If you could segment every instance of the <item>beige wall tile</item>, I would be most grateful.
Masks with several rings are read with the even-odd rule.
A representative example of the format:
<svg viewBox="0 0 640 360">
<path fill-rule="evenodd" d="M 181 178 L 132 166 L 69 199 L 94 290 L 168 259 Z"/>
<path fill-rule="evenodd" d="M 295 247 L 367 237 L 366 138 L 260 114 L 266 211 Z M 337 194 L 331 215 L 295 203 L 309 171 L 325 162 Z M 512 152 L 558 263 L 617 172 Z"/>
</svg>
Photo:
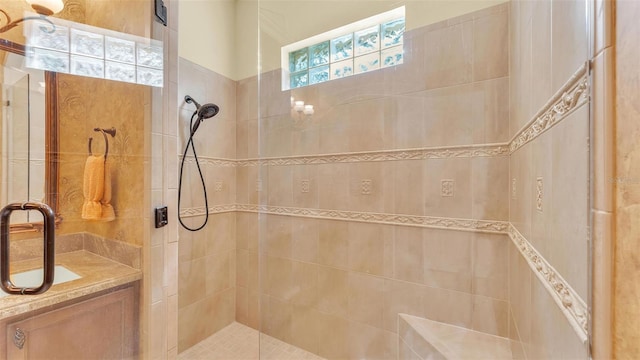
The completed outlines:
<svg viewBox="0 0 640 360">
<path fill-rule="evenodd" d="M 349 233 L 349 222 L 333 220 L 318 220 L 319 224 L 318 257 L 319 264 L 327 265 L 346 269 L 348 265 Z"/>
<path fill-rule="evenodd" d="M 429 319 L 442 322 L 467 328 L 471 328 L 472 322 L 472 316 L 474 307 L 473 296 L 469 293 L 429 287 L 426 287 L 423 302 L 424 316 Z"/>
<path fill-rule="evenodd" d="M 509 23 L 508 12 L 500 12 L 473 20 L 473 80 L 476 81 L 508 76 L 509 74 L 508 60 L 509 32 Z"/>
<path fill-rule="evenodd" d="M 321 311 L 319 318 L 319 344 L 323 344 L 319 348 L 319 355 L 328 359 L 344 359 L 349 357 L 349 321 L 341 317 L 323 313 Z"/>
<path fill-rule="evenodd" d="M 552 207 L 554 177 L 552 166 L 553 162 L 548 160 L 554 158 L 552 144 L 554 132 L 547 132 L 540 136 L 530 144 L 532 156 L 531 173 L 531 207 L 530 211 L 531 225 L 531 234 L 528 240 L 537 250 L 543 254 L 547 254 L 547 249 L 551 236 L 551 227 L 553 212 Z M 541 210 L 537 208 L 538 192 L 538 181 L 542 182 Z"/>
<path fill-rule="evenodd" d="M 398 314 L 400 313 L 412 315 L 420 317 L 424 317 L 423 298 L 426 294 L 425 290 L 425 286 L 394 280 L 385 279 L 385 294 L 383 320 L 383 325 L 385 330 L 395 333 L 398 331 Z"/>
<path fill-rule="evenodd" d="M 457 158 L 455 159 L 427 159 L 424 168 L 425 173 L 424 180 L 424 197 L 425 215 L 430 216 L 462 218 L 472 218 L 472 204 L 473 184 L 471 175 L 472 173 L 472 164 L 471 159 L 465 158 Z M 442 189 L 442 180 L 454 180 L 454 196 L 443 196 Z"/>
<path fill-rule="evenodd" d="M 378 328 L 351 321 L 349 324 L 349 358 L 354 359 L 388 359 L 395 358 L 397 354 L 397 336 L 393 333 L 382 330 Z"/>
<path fill-rule="evenodd" d="M 348 274 L 348 308 L 347 317 L 351 320 L 371 325 L 380 329 L 383 327 L 384 289 L 384 280 L 378 277 L 363 274 L 353 273 Z"/>
<path fill-rule="evenodd" d="M 306 307 L 316 307 L 318 303 L 318 271 L 319 265 L 296 261 L 292 261 L 292 283 L 290 299 L 292 304 L 300 305 Z"/>
<path fill-rule="evenodd" d="M 179 308 L 181 309 L 202 299 L 205 295 L 202 290 L 205 289 L 206 283 L 206 257 L 202 257 L 195 260 L 180 263 L 179 266 L 178 288 L 179 300 Z M 189 321 L 186 318 L 185 321 Z"/>
<path fill-rule="evenodd" d="M 472 329 L 482 332 L 504 337 L 508 336 L 508 302 L 489 298 L 481 296 L 473 296 Z"/>
<path fill-rule="evenodd" d="M 297 207 L 318 208 L 319 204 L 319 189 L 317 165 L 298 165 L 293 168 L 292 179 L 292 184 L 291 188 L 293 196 L 293 206 Z"/>
<path fill-rule="evenodd" d="M 349 209 L 353 211 L 384 212 L 385 191 L 389 188 L 384 183 L 389 181 L 389 177 L 383 172 L 384 167 L 382 162 L 362 162 L 360 163 L 353 163 L 349 164 L 349 194 L 348 201 Z"/>
<path fill-rule="evenodd" d="M 472 218 L 477 219 L 500 220 L 507 220 L 509 209 L 508 194 L 504 191 L 509 187 L 508 183 L 509 169 L 509 157 L 480 157 L 472 159 L 472 168 L 471 172 L 472 186 L 472 196 L 473 200 L 472 209 Z"/>
<path fill-rule="evenodd" d="M 349 169 L 352 164 L 340 163 L 324 164 L 318 165 L 318 193 L 323 195 L 319 197 L 319 207 L 325 209 L 348 209 L 349 205 L 348 201 L 349 197 Z"/>
<path fill-rule="evenodd" d="M 411 227 L 395 226 L 394 247 L 394 267 L 393 278 L 396 279 L 422 284 L 424 280 L 424 265 L 425 257 L 423 253 L 423 239 L 424 229 Z"/>
<path fill-rule="evenodd" d="M 263 233 L 264 243 L 264 247 L 259 250 L 265 252 L 270 255 L 285 258 L 291 258 L 292 248 L 292 218 L 287 216 L 267 215 L 266 220 L 265 232 Z"/>
<path fill-rule="evenodd" d="M 320 332 L 321 326 L 320 321 L 321 313 L 312 307 L 293 305 L 292 310 L 291 337 L 291 344 L 308 351 L 317 354 L 321 346 L 320 341 Z"/>
<path fill-rule="evenodd" d="M 266 334 L 286 342 L 291 342 L 291 329 L 293 309 L 288 302 L 285 302 L 273 297 L 267 296 L 263 296 L 261 312 L 262 323 L 261 330 Z"/>
<path fill-rule="evenodd" d="M 445 230 L 425 229 L 423 255 L 424 253 L 424 284 L 433 287 L 451 289 L 471 293 L 472 285 L 472 265 L 473 233 Z"/>
<path fill-rule="evenodd" d="M 424 182 L 426 162 L 421 160 L 407 160 L 405 161 L 397 161 L 393 163 L 394 170 L 393 174 L 386 174 L 387 177 L 392 177 L 393 181 L 394 193 L 394 202 L 393 213 L 413 215 L 424 215 Z"/>
<path fill-rule="evenodd" d="M 467 84 L 463 85 L 440 88 L 436 86 L 435 89 L 420 93 L 424 98 L 424 111 L 425 123 L 423 124 L 424 138 L 422 146 L 438 146 L 465 145 L 473 143 L 474 122 L 475 118 L 473 110 L 474 100 L 474 85 Z"/>
<path fill-rule="evenodd" d="M 531 238 L 531 209 L 534 205 L 533 198 L 534 181 L 530 164 L 532 161 L 532 146 L 524 146 L 515 151 L 510 157 L 510 173 L 509 186 L 510 210 L 509 220 L 518 230 L 527 239 Z"/>
<path fill-rule="evenodd" d="M 263 274 L 261 282 L 262 288 L 264 293 L 284 301 L 288 301 L 292 295 L 292 267 L 293 265 L 291 260 L 268 256 L 260 257 L 260 268 Z"/>
<path fill-rule="evenodd" d="M 235 287 L 235 250 L 231 250 L 225 252 L 215 253 L 204 258 L 206 262 L 207 266 L 205 271 L 206 275 L 206 280 L 205 291 L 207 295 L 210 295 L 218 293 L 231 287 Z"/>
<path fill-rule="evenodd" d="M 219 214 L 214 214 L 209 216 L 209 221 L 205 229 L 206 231 L 206 254 L 212 254 L 235 249 L 236 213 L 221 213 Z"/>
<path fill-rule="evenodd" d="M 266 179 L 267 191 L 267 202 L 269 205 L 280 206 L 293 206 L 293 167 L 289 166 L 272 166 L 268 168 Z"/>
<path fill-rule="evenodd" d="M 532 33 L 531 41 L 532 57 L 531 70 L 532 74 L 531 81 L 531 93 L 532 97 L 531 102 L 532 111 L 537 112 L 543 107 L 557 89 L 552 87 L 552 62 L 551 17 L 552 1 L 538 1 L 533 3 L 531 15 Z"/>
<path fill-rule="evenodd" d="M 424 126 L 426 121 L 424 105 L 426 100 L 418 94 L 408 94 L 394 98 L 394 108 L 395 112 L 391 118 L 394 129 L 394 147 L 400 149 L 407 148 L 416 148 L 425 146 L 423 137 L 424 131 Z M 405 39 L 405 55 L 407 45 Z M 400 68 L 406 66 L 406 62 L 402 67 L 397 67 Z"/>
<path fill-rule="evenodd" d="M 552 72 L 553 75 L 552 86 L 556 92 L 588 58 L 588 45 L 589 35 L 586 23 L 586 2 L 575 0 L 569 0 L 567 1 L 553 1 L 552 4 Z M 567 49 L 573 49 L 569 52 L 563 50 Z"/>
<path fill-rule="evenodd" d="M 349 270 L 359 272 L 376 275 L 384 275 L 385 242 L 392 241 L 393 231 L 391 227 L 377 224 L 372 224 L 353 222 L 348 223 L 348 262 Z"/>
<path fill-rule="evenodd" d="M 553 181 L 553 193 L 551 211 L 551 240 L 546 248 L 550 251 L 543 255 L 583 299 L 588 299 L 588 248 L 587 244 L 589 220 L 589 148 L 588 143 L 589 131 L 588 108 L 583 106 L 555 127 L 553 134 L 552 146 L 554 156 L 552 161 Z"/>
<path fill-rule="evenodd" d="M 508 254 L 508 249 L 510 240 L 507 235 L 497 234 L 475 234 L 474 238 L 473 278 L 473 294 L 485 296 L 504 301 L 508 300 L 508 273 L 509 269 Z"/>
<path fill-rule="evenodd" d="M 347 314 L 349 290 L 349 272 L 333 268 L 322 266 L 318 266 L 318 308 L 321 312 L 329 314 L 335 314 L 343 317 Z M 322 343 L 325 344 L 324 340 Z"/>
<path fill-rule="evenodd" d="M 249 313 L 248 304 L 249 299 L 248 296 L 248 289 L 245 287 L 237 286 L 236 290 L 235 319 L 236 321 L 243 324 L 248 325 L 248 311 Z"/>
<path fill-rule="evenodd" d="M 531 282 L 536 280 L 532 274 L 528 264 L 513 242 L 509 240 L 509 301 L 512 311 L 513 321 L 525 352 L 528 356 L 531 337 L 531 320 L 532 316 L 531 307 Z"/>
<path fill-rule="evenodd" d="M 318 262 L 319 223 L 317 219 L 293 218 L 292 221 L 292 259 L 314 263 Z"/>
<path fill-rule="evenodd" d="M 390 112 L 390 107 L 393 103 L 388 99 L 384 98 L 365 101 L 355 102 L 349 105 L 349 118 L 347 124 L 347 134 L 349 145 L 348 151 L 361 151 L 376 150 L 384 148 L 385 140 L 385 118 Z M 338 134 L 333 134 L 333 136 L 338 136 Z"/>
<path fill-rule="evenodd" d="M 425 35 L 424 47 L 432 51 L 425 52 L 425 80 L 428 88 L 435 88 L 471 82 L 472 70 L 471 55 L 473 50 L 472 45 L 472 34 L 473 28 L 471 22 L 460 24 L 428 32 Z"/>
<path fill-rule="evenodd" d="M 473 83 L 473 89 L 474 95 L 472 104 L 473 116 L 471 121 L 473 121 L 473 143 L 478 144 L 503 143 L 509 141 L 509 95 L 510 97 L 509 85 L 510 77 L 504 77 Z"/>
<path fill-rule="evenodd" d="M 527 353 L 528 358 L 576 358 L 588 358 L 587 348 L 586 344 L 582 344 L 575 332 L 566 320 L 560 310 L 554 303 L 549 294 L 538 280 L 536 279 L 532 281 L 532 292 L 531 309 L 534 314 L 546 314 L 543 316 L 532 316 L 531 329 L 531 341 L 530 352 Z"/>
</svg>

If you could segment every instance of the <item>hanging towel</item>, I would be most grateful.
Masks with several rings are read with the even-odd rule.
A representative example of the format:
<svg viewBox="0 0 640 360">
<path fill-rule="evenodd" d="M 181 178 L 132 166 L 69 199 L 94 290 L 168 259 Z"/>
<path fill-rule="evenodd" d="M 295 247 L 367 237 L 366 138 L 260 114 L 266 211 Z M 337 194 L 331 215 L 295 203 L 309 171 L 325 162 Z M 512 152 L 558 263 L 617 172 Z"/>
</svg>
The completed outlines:
<svg viewBox="0 0 640 360">
<path fill-rule="evenodd" d="M 82 218 L 88 220 L 100 220 L 102 216 L 102 205 L 100 201 L 102 200 L 104 194 L 105 178 L 105 160 L 104 155 L 97 155 L 99 156 L 90 155 L 87 159 L 85 165 L 83 183 L 83 188 L 84 202 L 82 210 Z"/>
<path fill-rule="evenodd" d="M 115 212 L 113 207 L 110 203 L 112 196 L 111 178 L 110 163 L 108 159 L 104 163 L 104 191 L 103 196 L 101 200 L 102 214 L 100 220 L 106 222 L 115 220 Z"/>
</svg>

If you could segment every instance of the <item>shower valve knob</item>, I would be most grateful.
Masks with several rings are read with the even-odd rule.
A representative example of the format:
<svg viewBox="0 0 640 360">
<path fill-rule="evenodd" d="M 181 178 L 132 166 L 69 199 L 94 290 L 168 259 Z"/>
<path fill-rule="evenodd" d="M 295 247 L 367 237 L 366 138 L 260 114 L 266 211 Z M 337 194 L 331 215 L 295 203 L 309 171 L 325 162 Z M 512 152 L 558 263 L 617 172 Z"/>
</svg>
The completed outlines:
<svg viewBox="0 0 640 360">
<path fill-rule="evenodd" d="M 164 207 L 159 207 L 155 209 L 155 228 L 159 228 L 164 226 L 168 224 L 168 211 L 167 206 L 162 206 Z"/>
</svg>

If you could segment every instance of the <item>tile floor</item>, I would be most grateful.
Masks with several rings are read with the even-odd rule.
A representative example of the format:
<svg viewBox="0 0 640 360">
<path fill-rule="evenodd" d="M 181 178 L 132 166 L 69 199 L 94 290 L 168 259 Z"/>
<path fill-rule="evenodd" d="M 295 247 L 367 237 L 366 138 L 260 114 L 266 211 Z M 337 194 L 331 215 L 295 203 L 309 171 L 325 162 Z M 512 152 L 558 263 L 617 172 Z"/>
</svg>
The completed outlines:
<svg viewBox="0 0 640 360">
<path fill-rule="evenodd" d="M 179 354 L 178 359 L 183 360 L 249 360 L 253 359 L 258 360 L 323 360 L 323 358 L 264 334 L 259 335 L 258 331 L 236 322 L 234 322 L 213 335 Z M 260 348 L 258 345 L 258 338 L 260 338 Z"/>
</svg>

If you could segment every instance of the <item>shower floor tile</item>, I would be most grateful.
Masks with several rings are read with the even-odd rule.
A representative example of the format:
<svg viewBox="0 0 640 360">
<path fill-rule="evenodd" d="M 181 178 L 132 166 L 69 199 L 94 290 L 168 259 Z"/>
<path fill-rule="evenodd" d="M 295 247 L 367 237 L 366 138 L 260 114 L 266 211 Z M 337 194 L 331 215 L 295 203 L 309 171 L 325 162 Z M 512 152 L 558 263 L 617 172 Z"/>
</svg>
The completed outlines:
<svg viewBox="0 0 640 360">
<path fill-rule="evenodd" d="M 259 360 L 323 360 L 323 358 L 294 346 L 264 334 L 259 335 L 258 331 L 236 322 L 234 322 L 213 335 L 179 354 L 178 359 L 183 360 L 248 360 L 252 359 Z M 260 350 L 258 344 L 258 338 L 260 338 Z"/>
</svg>

